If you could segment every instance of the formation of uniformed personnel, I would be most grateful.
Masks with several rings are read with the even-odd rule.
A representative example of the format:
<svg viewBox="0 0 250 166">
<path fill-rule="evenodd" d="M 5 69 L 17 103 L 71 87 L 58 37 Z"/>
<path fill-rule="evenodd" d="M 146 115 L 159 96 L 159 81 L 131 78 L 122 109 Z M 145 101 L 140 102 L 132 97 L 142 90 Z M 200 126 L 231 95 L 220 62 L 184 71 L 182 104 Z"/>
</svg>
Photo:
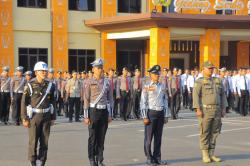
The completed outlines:
<svg viewBox="0 0 250 166">
<path fill-rule="evenodd" d="M 119 77 L 118 77 L 117 81 L 116 94 L 117 99 L 120 99 L 120 111 L 121 117 L 125 120 L 123 121 L 127 121 L 128 111 L 130 105 L 131 91 L 132 87 L 131 86 L 131 80 L 129 76 L 128 78 L 128 70 L 125 66 L 122 71 L 122 75 Z"/>
<path fill-rule="evenodd" d="M 19 126 L 20 124 L 21 116 L 20 118 L 21 110 L 21 101 L 24 89 L 25 83 L 26 85 L 26 80 L 23 76 L 23 68 L 24 67 L 20 66 L 16 68 L 16 76 L 15 76 L 12 78 L 10 87 L 11 91 L 11 99 L 13 107 L 12 113 L 12 117 L 15 122 L 15 124 Z"/>
<path fill-rule="evenodd" d="M 246 68 L 242 67 L 239 73 L 239 75 L 236 81 L 236 85 L 237 93 L 239 97 L 239 103 L 238 108 L 239 112 L 242 116 L 246 116 L 248 114 L 249 108 L 249 102 L 250 86 L 250 81 L 246 75 Z"/>
<path fill-rule="evenodd" d="M 8 124 L 9 116 L 9 112 L 11 101 L 11 91 L 10 87 L 11 79 L 9 76 L 9 68 L 10 67 L 7 66 L 3 67 L 3 71 L 1 75 L 0 81 L 0 85 L 1 101 L 0 117 L 2 122 L 6 125 Z"/>
<path fill-rule="evenodd" d="M 216 145 L 216 140 L 221 130 L 222 124 L 221 118 L 224 116 L 226 107 L 227 107 L 227 102 L 223 84 L 221 80 L 216 77 L 212 77 L 212 72 L 214 68 L 213 64 L 209 61 L 204 62 L 203 77 L 196 80 L 193 93 L 193 107 L 196 111 L 197 116 L 199 121 L 200 135 L 200 147 L 202 151 L 202 159 L 204 163 L 208 163 L 212 161 L 219 162 L 222 160 L 215 156 L 214 153 Z"/>
<path fill-rule="evenodd" d="M 55 118 L 56 114 L 53 107 L 55 86 L 54 84 L 46 79 L 48 70 L 47 64 L 43 62 L 37 62 L 34 67 L 36 77 L 26 84 L 22 98 L 21 105 L 21 112 L 22 122 L 24 127 L 28 128 L 29 135 L 28 158 L 32 166 L 36 166 L 36 161 L 39 160 L 41 166 L 44 166 L 47 159 L 48 143 L 50 132 L 50 128 L 54 123 Z M 38 140 L 39 142 L 39 152 L 37 155 L 37 150 Z"/>
<path fill-rule="evenodd" d="M 133 107 L 132 105 L 133 115 L 134 115 L 136 119 L 140 119 L 140 102 L 142 87 L 143 81 L 141 75 L 141 71 L 138 69 L 135 70 L 135 75 L 132 80 L 132 97 L 133 95 L 132 99 L 133 101 L 132 100 Z"/>
<path fill-rule="evenodd" d="M 68 80 L 65 88 L 66 90 L 66 94 L 68 99 L 69 105 L 69 122 L 72 122 L 73 116 L 73 114 L 74 112 L 75 122 L 80 122 L 79 118 L 80 108 L 80 103 L 82 87 L 81 88 L 82 84 L 81 81 L 77 78 L 77 74 L 79 74 L 75 71 L 72 71 L 72 78 Z"/>
<path fill-rule="evenodd" d="M 94 71 L 93 77 L 88 79 L 85 84 L 84 105 L 84 121 L 88 126 L 89 131 L 88 148 L 88 157 L 90 161 L 90 166 L 104 166 L 103 162 L 104 158 L 103 156 L 105 136 L 108 127 L 108 123 L 112 121 L 112 111 L 110 105 L 113 101 L 113 96 L 111 87 L 110 83 L 108 79 L 103 77 L 103 59 L 97 59 L 91 63 L 93 67 L 93 73 Z"/>
<path fill-rule="evenodd" d="M 177 68 L 174 68 L 173 70 L 173 74 L 170 78 L 169 76 L 168 86 L 169 90 L 170 104 L 171 115 L 172 119 L 177 119 L 181 104 L 181 81 L 180 76 L 176 75 L 178 74 L 178 72 Z"/>
<path fill-rule="evenodd" d="M 161 148 L 163 128 L 164 124 L 168 122 L 168 98 L 165 86 L 165 84 L 162 84 L 159 80 L 161 68 L 159 65 L 156 65 L 147 71 L 150 73 L 150 81 L 144 84 L 142 92 L 140 104 L 142 117 L 145 125 L 145 131 L 144 148 L 145 154 L 147 158 L 147 164 L 150 165 L 167 165 L 167 163 L 161 160 Z M 154 143 L 153 152 L 151 152 L 151 143 L 154 138 Z"/>
</svg>

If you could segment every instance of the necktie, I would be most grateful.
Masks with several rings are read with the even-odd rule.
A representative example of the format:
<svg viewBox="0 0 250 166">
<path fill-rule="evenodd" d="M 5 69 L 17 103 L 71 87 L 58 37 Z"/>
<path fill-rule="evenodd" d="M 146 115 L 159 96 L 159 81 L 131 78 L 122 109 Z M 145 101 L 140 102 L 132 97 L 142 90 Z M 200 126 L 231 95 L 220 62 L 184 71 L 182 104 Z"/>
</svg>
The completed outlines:
<svg viewBox="0 0 250 166">
<path fill-rule="evenodd" d="M 128 93 L 129 87 L 128 78 L 126 76 L 126 90 Z"/>
</svg>

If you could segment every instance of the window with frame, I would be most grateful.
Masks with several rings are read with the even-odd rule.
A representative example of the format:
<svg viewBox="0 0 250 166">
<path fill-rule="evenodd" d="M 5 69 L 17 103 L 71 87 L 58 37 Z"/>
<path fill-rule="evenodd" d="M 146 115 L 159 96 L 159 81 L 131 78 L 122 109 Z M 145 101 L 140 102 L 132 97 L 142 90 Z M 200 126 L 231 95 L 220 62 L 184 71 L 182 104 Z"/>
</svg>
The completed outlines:
<svg viewBox="0 0 250 166">
<path fill-rule="evenodd" d="M 24 67 L 24 71 L 30 70 L 32 71 L 36 62 L 41 61 L 48 63 L 48 49 L 46 48 L 20 48 L 18 49 L 19 61 L 19 66 L 23 66 Z"/>
<path fill-rule="evenodd" d="M 95 11 L 96 9 L 96 0 L 69 0 L 68 3 L 69 6 L 69 10 L 84 11 Z"/>
<path fill-rule="evenodd" d="M 69 65 L 68 63 L 69 68 L 69 72 L 74 71 L 72 70 L 79 71 L 86 71 L 91 70 L 92 67 L 91 67 L 90 63 L 94 61 L 96 56 L 95 57 L 96 51 L 94 50 L 76 49 L 70 49 L 68 50 L 69 58 Z"/>
<path fill-rule="evenodd" d="M 118 12 L 121 13 L 140 13 L 141 11 L 141 0 L 118 0 Z"/>
<path fill-rule="evenodd" d="M 17 6 L 20 7 L 35 8 L 47 8 L 47 0 L 18 0 L 17 2 Z"/>
</svg>

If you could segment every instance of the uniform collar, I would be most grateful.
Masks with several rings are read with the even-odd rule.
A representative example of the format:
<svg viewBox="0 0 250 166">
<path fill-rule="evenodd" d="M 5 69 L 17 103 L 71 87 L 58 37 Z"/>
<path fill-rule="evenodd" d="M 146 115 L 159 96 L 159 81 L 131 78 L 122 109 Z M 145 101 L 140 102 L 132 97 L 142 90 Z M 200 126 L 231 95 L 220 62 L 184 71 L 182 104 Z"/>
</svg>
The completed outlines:
<svg viewBox="0 0 250 166">
<path fill-rule="evenodd" d="M 150 85 L 150 86 L 155 85 L 159 85 L 159 81 L 156 83 L 151 80 Z"/>
</svg>

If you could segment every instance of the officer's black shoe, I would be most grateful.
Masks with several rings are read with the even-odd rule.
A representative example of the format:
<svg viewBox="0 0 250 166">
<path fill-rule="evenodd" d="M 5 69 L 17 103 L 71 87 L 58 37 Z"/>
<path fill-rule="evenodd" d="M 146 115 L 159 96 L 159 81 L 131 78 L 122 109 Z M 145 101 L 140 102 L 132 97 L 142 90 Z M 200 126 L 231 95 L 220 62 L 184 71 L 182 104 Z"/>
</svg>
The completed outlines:
<svg viewBox="0 0 250 166">
<path fill-rule="evenodd" d="M 96 162 L 94 160 L 90 160 L 90 166 L 98 166 Z"/>
<path fill-rule="evenodd" d="M 165 161 L 159 160 L 155 160 L 155 163 L 158 165 L 167 165 L 167 162 Z"/>
</svg>

